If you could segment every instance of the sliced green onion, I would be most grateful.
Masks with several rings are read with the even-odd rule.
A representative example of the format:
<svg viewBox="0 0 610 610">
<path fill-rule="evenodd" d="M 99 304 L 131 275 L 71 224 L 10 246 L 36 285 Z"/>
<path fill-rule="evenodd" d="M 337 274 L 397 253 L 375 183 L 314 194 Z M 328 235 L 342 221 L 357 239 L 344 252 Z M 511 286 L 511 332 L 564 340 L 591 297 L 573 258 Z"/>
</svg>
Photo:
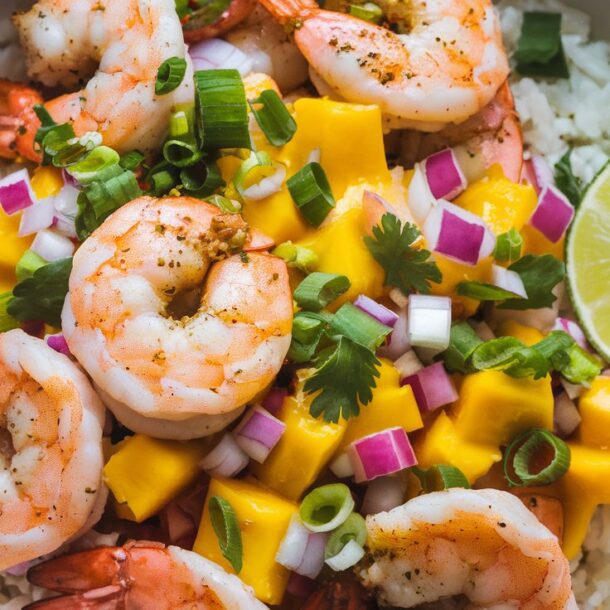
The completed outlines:
<svg viewBox="0 0 610 610">
<path fill-rule="evenodd" d="M 191 113 L 188 109 L 179 109 L 172 113 L 170 118 L 169 133 L 170 137 L 179 137 L 188 134 L 191 129 L 192 120 L 190 118 L 190 113 L 194 117 L 194 112 Z"/>
<path fill-rule="evenodd" d="M 505 370 L 514 364 L 518 364 L 519 360 L 516 354 L 525 347 L 521 341 L 515 337 L 508 336 L 491 340 L 483 343 L 474 350 L 471 357 L 472 365 L 475 370 Z"/>
<path fill-rule="evenodd" d="M 567 360 L 559 367 L 556 363 L 556 367 L 564 378 L 570 382 L 576 384 L 582 384 L 590 381 L 601 373 L 602 365 L 598 358 L 582 349 L 579 345 L 574 344 L 566 350 Z"/>
<path fill-rule="evenodd" d="M 291 344 L 288 353 L 288 357 L 292 362 L 299 363 L 303 363 L 312 361 L 324 332 L 328 326 L 328 321 L 319 314 L 308 312 L 297 312 L 293 320 Z"/>
<path fill-rule="evenodd" d="M 552 359 L 558 352 L 563 351 L 571 347 L 575 342 L 573 338 L 563 331 L 552 331 L 536 344 L 533 347 L 547 359 Z"/>
<path fill-rule="evenodd" d="M 251 144 L 248 122 L 248 109 L 244 87 L 239 71 L 231 69 L 224 70 L 207 70 L 195 72 L 196 116 L 200 142 L 205 149 L 234 148 L 242 148 L 251 149 Z"/>
<path fill-rule="evenodd" d="M 511 228 L 509 231 L 502 234 L 497 237 L 496 245 L 494 250 L 493 255 L 498 262 L 513 262 L 519 259 L 521 255 L 521 251 L 523 243 L 523 239 L 520 233 L 515 228 Z"/>
<path fill-rule="evenodd" d="M 181 19 L 190 13 L 193 10 L 189 6 L 189 0 L 175 0 L 175 5 L 178 16 Z"/>
<path fill-rule="evenodd" d="M 349 290 L 351 283 L 347 277 L 342 275 L 318 272 L 314 272 L 305 278 L 294 291 L 293 298 L 301 308 L 313 311 L 318 311 L 324 308 L 333 301 Z"/>
<path fill-rule="evenodd" d="M 19 283 L 20 282 L 32 276 L 37 269 L 47 264 L 47 261 L 35 252 L 30 249 L 26 250 L 17 263 L 15 270 L 16 277 Z"/>
<path fill-rule="evenodd" d="M 150 179 L 152 183 L 152 190 L 157 197 L 167 194 L 171 190 L 177 185 L 177 179 L 173 173 L 164 169 L 159 171 L 155 172 L 150 175 Z"/>
<path fill-rule="evenodd" d="M 294 135 L 297 129 L 297 125 L 294 119 L 277 93 L 273 90 L 266 90 L 261 93 L 259 97 L 249 102 L 251 110 L 259 126 L 271 144 L 278 147 L 283 145 L 290 141 Z M 260 109 L 257 105 L 261 105 Z"/>
<path fill-rule="evenodd" d="M 566 443 L 547 430 L 535 428 L 525 431 L 513 439 L 505 451 L 503 460 L 504 474 L 510 486 L 522 486 L 549 485 L 561 478 L 568 470 L 570 463 L 570 450 Z M 546 458 L 546 451 L 540 456 L 541 449 L 552 450 L 552 457 L 549 464 L 541 468 L 538 468 L 540 458 Z"/>
<path fill-rule="evenodd" d="M 11 291 L 0 293 L 0 333 L 9 331 L 16 328 L 19 328 L 19 322 L 7 312 L 8 303 L 13 299 L 13 295 Z"/>
<path fill-rule="evenodd" d="M 524 12 L 521 32 L 514 57 L 517 61 L 517 71 L 523 75 L 568 78 L 569 74 L 561 40 L 561 23 L 562 17 L 561 13 L 543 12 Z"/>
<path fill-rule="evenodd" d="M 294 244 L 290 241 L 286 241 L 276 247 L 271 253 L 285 260 L 288 267 L 295 268 L 305 273 L 310 273 L 317 267 L 319 260 L 318 255 L 311 249 L 298 245 Z"/>
<path fill-rule="evenodd" d="M 145 155 L 141 152 L 137 150 L 133 150 L 120 157 L 120 165 L 123 169 L 127 170 L 134 171 L 140 167 L 143 163 L 145 159 Z"/>
<path fill-rule="evenodd" d="M 68 141 L 73 139 L 75 135 L 74 131 L 71 125 L 67 124 L 62 124 L 51 127 L 46 133 L 42 141 L 42 148 L 44 153 L 49 159 L 53 160 L 56 155 L 62 150 L 71 146 Z M 78 145 L 79 150 L 86 150 L 84 146 Z"/>
<path fill-rule="evenodd" d="M 464 488 L 469 489 L 470 485 L 467 478 L 460 469 L 452 465 L 446 464 L 435 464 L 426 469 L 414 467 L 410 470 L 417 476 L 425 493 L 440 491 L 451 488 Z"/>
<path fill-rule="evenodd" d="M 220 195 L 213 195 L 204 199 L 213 205 L 214 205 L 224 212 L 232 214 L 240 213 L 242 208 L 239 202 Z"/>
<path fill-rule="evenodd" d="M 450 341 L 449 346 L 442 356 L 446 368 L 451 372 L 456 372 L 469 373 L 471 368 L 469 362 L 471 356 L 475 349 L 483 343 L 472 327 L 467 322 L 463 321 L 452 325 L 450 333 Z"/>
<path fill-rule="evenodd" d="M 321 486 L 315 489 L 305 496 L 300 506 L 299 513 L 302 522 L 311 532 L 326 532 L 334 530 L 344 523 L 353 510 L 354 504 L 350 489 L 344 484 L 338 483 Z"/>
<path fill-rule="evenodd" d="M 235 511 L 229 502 L 220 496 L 212 496 L 208 502 L 208 506 L 211 524 L 218 539 L 219 546 L 223 555 L 229 562 L 237 574 L 241 572 L 243 561 L 243 556 L 240 526 Z"/>
<path fill-rule="evenodd" d="M 337 334 L 345 336 L 365 347 L 374 352 L 379 346 L 383 344 L 387 336 L 392 332 L 392 328 L 383 324 L 351 303 L 344 303 L 337 311 L 334 316 L 331 323 L 331 329 Z"/>
<path fill-rule="evenodd" d="M 69 173 L 82 185 L 87 185 L 100 178 L 97 177 L 105 170 L 114 165 L 118 165 L 120 161 L 120 155 L 114 150 L 105 146 L 98 146 L 91 151 L 84 159 L 70 166 Z"/>
<path fill-rule="evenodd" d="M 325 559 L 336 556 L 345 546 L 350 540 L 354 540 L 359 546 L 363 547 L 366 541 L 367 535 L 366 523 L 363 517 L 359 513 L 352 512 L 347 518 L 330 536 L 326 544 L 325 551 Z"/>
<path fill-rule="evenodd" d="M 379 6 L 371 2 L 367 2 L 363 5 L 353 4 L 349 5 L 349 14 L 360 19 L 373 23 L 378 24 L 380 23 L 383 17 L 383 11 Z"/>
<path fill-rule="evenodd" d="M 234 176 L 233 181 L 235 187 L 239 194 L 243 197 L 246 190 L 254 184 L 259 182 L 264 178 L 275 173 L 276 169 L 269 155 L 265 151 L 259 152 L 251 152 L 247 159 L 243 161 Z"/>
<path fill-rule="evenodd" d="M 501 301 L 510 299 L 521 298 L 512 292 L 491 284 L 475 281 L 465 281 L 457 284 L 456 291 L 458 295 L 482 301 Z"/>
<path fill-rule="evenodd" d="M 196 134 L 195 117 L 195 110 L 193 105 L 189 107 L 182 108 L 173 113 L 170 119 L 170 136 L 163 146 L 163 156 L 167 162 L 177 167 L 188 167 L 194 165 L 203 157 L 203 153 L 200 149 Z"/>
<path fill-rule="evenodd" d="M 124 204 L 142 195 L 141 189 L 133 172 L 127 171 L 126 170 L 103 181 L 99 180 L 94 182 L 88 186 L 85 192 L 97 219 L 102 220 Z"/>
<path fill-rule="evenodd" d="M 329 182 L 323 169 L 318 163 L 313 162 L 306 165 L 293 176 L 287 180 L 287 185 L 292 198 L 307 221 L 314 227 L 318 227 L 334 207 L 335 203 Z"/>
<path fill-rule="evenodd" d="M 537 350 L 533 347 L 525 346 L 515 354 L 516 362 L 504 370 L 505 373 L 516 378 L 524 378 L 531 377 L 534 379 L 538 379 L 547 375 L 550 369 L 550 362 Z"/>
<path fill-rule="evenodd" d="M 52 156 L 52 163 L 54 167 L 61 168 L 65 168 L 81 161 L 89 151 L 87 147 L 79 142 L 65 145 Z M 55 132 L 51 132 L 52 135 Z"/>
<path fill-rule="evenodd" d="M 195 5 L 200 7 L 193 10 L 191 8 L 188 12 L 188 18 L 183 24 L 183 31 L 192 31 L 215 23 L 219 18 L 228 8 L 231 0 L 196 0 Z"/>
<path fill-rule="evenodd" d="M 210 196 L 215 191 L 225 183 L 221 176 L 218 166 L 214 163 L 209 163 L 201 162 L 196 165 L 183 169 L 180 173 L 180 180 L 186 190 L 191 194 L 202 198 Z"/>
<path fill-rule="evenodd" d="M 164 61 L 160 66 L 157 73 L 157 77 L 155 85 L 155 95 L 164 95 L 173 91 L 179 87 L 183 80 L 186 72 L 187 64 L 185 58 L 171 57 Z"/>
</svg>

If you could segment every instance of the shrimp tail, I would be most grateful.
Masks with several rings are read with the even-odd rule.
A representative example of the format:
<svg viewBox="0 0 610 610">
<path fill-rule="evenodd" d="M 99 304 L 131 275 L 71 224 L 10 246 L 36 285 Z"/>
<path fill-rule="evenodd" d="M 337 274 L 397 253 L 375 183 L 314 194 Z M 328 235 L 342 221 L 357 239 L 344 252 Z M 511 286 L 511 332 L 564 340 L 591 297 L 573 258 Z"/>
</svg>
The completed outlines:
<svg viewBox="0 0 610 610">
<path fill-rule="evenodd" d="M 315 0 L 259 0 L 262 6 L 271 13 L 278 22 L 284 25 L 294 21 L 301 21 L 306 20 L 308 16 L 320 9 Z M 294 22 L 294 27 L 298 30 L 298 24 Z"/>
<path fill-rule="evenodd" d="M 84 594 L 72 595 L 65 595 L 43 599 L 25 606 L 22 610 L 115 610 L 124 606 L 120 606 L 120 587 L 109 587 L 102 590 L 94 590 Z"/>
</svg>

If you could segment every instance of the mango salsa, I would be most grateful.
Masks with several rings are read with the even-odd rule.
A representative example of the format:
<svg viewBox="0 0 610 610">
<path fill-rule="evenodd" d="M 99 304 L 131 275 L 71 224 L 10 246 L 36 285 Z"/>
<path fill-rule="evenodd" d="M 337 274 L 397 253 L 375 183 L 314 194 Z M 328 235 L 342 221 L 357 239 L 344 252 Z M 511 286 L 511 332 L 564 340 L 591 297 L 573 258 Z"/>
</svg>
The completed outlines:
<svg viewBox="0 0 610 610">
<path fill-rule="evenodd" d="M 538 329 L 521 324 L 513 320 L 506 320 L 501 322 L 496 329 L 496 334 L 498 337 L 511 336 L 515 337 L 523 342 L 526 346 L 531 346 L 542 340 L 544 336 Z"/>
<path fill-rule="evenodd" d="M 599 376 L 593 381 L 590 388 L 582 395 L 579 401 L 579 408 L 582 419 L 579 430 L 579 439 L 585 445 L 606 450 L 610 450 L 610 377 Z"/>
<path fill-rule="evenodd" d="M 298 506 L 250 480 L 211 479 L 200 526 L 193 550 L 203 556 L 217 563 L 229 572 L 235 573 L 232 567 L 222 554 L 209 516 L 209 499 L 218 496 L 228 501 L 234 510 L 239 522 L 243 551 L 243 566 L 239 576 L 247 584 L 253 587 L 256 595 L 261 601 L 270 604 L 277 604 L 281 603 L 290 572 L 274 561 L 282 539 L 286 532 L 291 518 L 298 510 Z"/>
<path fill-rule="evenodd" d="M 104 480 L 116 499 L 116 511 L 119 516 L 139 523 L 154 515 L 165 505 L 202 474 L 197 464 L 210 449 L 210 441 L 205 439 L 185 442 L 155 439 L 138 434 L 126 440 L 120 448 L 109 460 L 104 468 Z"/>
</svg>

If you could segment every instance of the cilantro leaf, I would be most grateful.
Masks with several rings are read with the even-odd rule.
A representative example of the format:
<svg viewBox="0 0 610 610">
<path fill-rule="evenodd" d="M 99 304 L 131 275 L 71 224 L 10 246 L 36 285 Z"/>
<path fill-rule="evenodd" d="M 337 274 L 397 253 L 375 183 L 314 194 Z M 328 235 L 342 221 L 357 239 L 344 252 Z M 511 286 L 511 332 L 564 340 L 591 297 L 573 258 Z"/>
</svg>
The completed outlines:
<svg viewBox="0 0 610 610">
<path fill-rule="evenodd" d="M 524 285 L 528 298 L 510 299 L 498 306 L 499 308 L 519 310 L 543 308 L 552 306 L 557 297 L 552 292 L 555 286 L 565 278 L 565 267 L 564 263 L 551 255 L 525 255 L 507 268 L 519 274 Z"/>
<path fill-rule="evenodd" d="M 582 182 L 579 177 L 574 176 L 571 164 L 571 158 L 572 149 L 570 148 L 554 166 L 554 175 L 556 185 L 570 201 L 574 207 L 578 206 L 581 200 L 582 194 Z"/>
<path fill-rule="evenodd" d="M 411 245 L 419 238 L 420 232 L 414 224 L 406 223 L 402 227 L 400 220 L 390 213 L 385 213 L 381 220 L 381 224 L 372 228 L 373 237 L 364 237 L 365 244 L 377 262 L 384 268 L 385 274 L 384 284 L 397 287 L 406 295 L 415 290 L 421 293 L 430 293 L 429 282 L 441 283 L 442 275 L 435 262 L 429 259 L 431 254 L 428 250 L 415 248 Z"/>
<path fill-rule="evenodd" d="M 359 414 L 359 402 L 366 406 L 372 398 L 372 388 L 376 387 L 375 378 L 380 376 L 376 367 L 381 364 L 372 351 L 341 335 L 335 345 L 320 352 L 316 362 L 316 372 L 305 381 L 304 389 L 306 393 L 320 392 L 314 399 L 310 407 L 310 412 L 313 417 L 323 416 L 325 421 L 336 423 L 341 416 L 346 419 Z"/>
<path fill-rule="evenodd" d="M 72 266 L 72 258 L 66 258 L 45 265 L 34 272 L 33 276 L 26 279 L 16 285 L 13 291 L 14 298 L 10 301 L 7 307 L 7 312 L 16 319 L 23 322 L 32 320 L 41 321 L 56 327 L 61 327 L 61 312 L 68 289 L 68 282 Z"/>
</svg>

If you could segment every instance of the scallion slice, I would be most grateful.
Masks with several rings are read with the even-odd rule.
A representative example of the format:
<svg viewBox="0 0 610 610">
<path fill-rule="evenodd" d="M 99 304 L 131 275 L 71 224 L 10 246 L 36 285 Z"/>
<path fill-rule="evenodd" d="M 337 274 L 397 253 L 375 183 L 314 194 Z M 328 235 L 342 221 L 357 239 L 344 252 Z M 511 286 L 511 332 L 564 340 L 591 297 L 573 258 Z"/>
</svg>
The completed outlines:
<svg viewBox="0 0 610 610">
<path fill-rule="evenodd" d="M 134 171 L 140 167 L 143 163 L 145 159 L 145 155 L 141 152 L 137 150 L 133 150 L 121 156 L 120 161 L 120 165 L 123 169 L 127 170 Z"/>
<path fill-rule="evenodd" d="M 555 365 L 557 369 L 565 379 L 574 384 L 580 384 L 589 382 L 601 373 L 602 365 L 599 359 L 595 356 L 585 351 L 578 345 L 574 343 L 571 347 L 566 350 L 566 361 L 560 365 L 556 363 Z"/>
<path fill-rule="evenodd" d="M 15 270 L 15 274 L 18 282 L 21 282 L 34 274 L 35 271 L 47 264 L 47 261 L 35 252 L 30 249 L 26 250 L 17 263 Z"/>
<path fill-rule="evenodd" d="M 329 182 L 323 169 L 317 162 L 307 164 L 287 181 L 287 185 L 292 198 L 309 224 L 315 227 L 319 226 L 334 207 L 335 203 Z"/>
<path fill-rule="evenodd" d="M 232 214 L 241 212 L 241 205 L 236 201 L 220 195 L 213 195 L 204 199 L 213 205 L 214 205 L 224 212 Z"/>
<path fill-rule="evenodd" d="M 336 312 L 330 324 L 331 330 L 337 334 L 345 336 L 365 347 L 374 352 L 379 346 L 383 344 L 387 336 L 392 332 L 392 328 L 385 325 L 355 306 L 351 303 L 344 303 Z"/>
<path fill-rule="evenodd" d="M 520 258 L 523 243 L 523 239 L 519 232 L 515 228 L 511 228 L 509 231 L 502 234 L 497 237 L 496 245 L 494 250 L 493 255 L 498 262 L 514 262 Z"/>
<path fill-rule="evenodd" d="M 210 196 L 215 191 L 225 183 L 221 176 L 219 168 L 215 163 L 209 162 L 200 162 L 192 167 L 184 168 L 180 173 L 180 180 L 186 191 L 195 196 L 202 198 Z"/>
<path fill-rule="evenodd" d="M 470 358 L 475 349 L 483 343 L 470 324 L 464 321 L 452 325 L 450 333 L 450 340 L 449 347 L 442 355 L 445 367 L 451 372 L 456 372 L 467 373 L 471 371 Z"/>
<path fill-rule="evenodd" d="M 319 486 L 306 495 L 301 504 L 299 514 L 302 522 L 311 532 L 326 532 L 334 530 L 344 523 L 353 510 L 355 504 L 348 486 L 340 483 Z"/>
<path fill-rule="evenodd" d="M 379 24 L 383 17 L 383 11 L 378 5 L 371 2 L 367 2 L 361 5 L 357 4 L 351 4 L 349 7 L 349 13 L 353 16 L 372 23 Z"/>
<path fill-rule="evenodd" d="M 209 499 L 208 505 L 210 520 L 215 533 L 218 539 L 219 546 L 223 555 L 229 562 L 237 574 L 241 572 L 243 561 L 243 553 L 240 526 L 235 511 L 229 502 L 220 496 L 214 496 Z"/>
<path fill-rule="evenodd" d="M 509 484 L 514 487 L 519 486 L 550 485 L 562 477 L 568 470 L 570 463 L 570 450 L 567 444 L 549 431 L 538 428 L 534 428 L 525 431 L 513 439 L 505 451 L 503 459 L 504 474 Z M 549 449 L 552 454 L 550 462 L 548 458 Z"/>
<path fill-rule="evenodd" d="M 274 146 L 282 146 L 291 140 L 297 129 L 297 125 L 294 119 L 277 93 L 273 90 L 264 90 L 257 99 L 249 101 L 250 108 L 259 126 L 265 135 L 268 141 Z"/>
<path fill-rule="evenodd" d="M 328 320 L 319 314 L 311 312 L 297 312 L 294 317 L 293 322 L 291 343 L 288 354 L 288 358 L 293 362 L 298 363 L 310 362 L 315 354 L 323 334 L 328 326 Z"/>
<path fill-rule="evenodd" d="M 425 493 L 430 493 L 436 491 L 440 491 L 451 488 L 464 488 L 469 489 L 470 485 L 466 477 L 460 469 L 452 465 L 446 464 L 435 464 L 426 469 L 414 467 L 410 470 L 417 476 Z"/>
<path fill-rule="evenodd" d="M 319 311 L 324 308 L 330 303 L 349 290 L 351 284 L 349 280 L 346 276 L 335 274 L 318 272 L 314 272 L 309 275 L 298 285 L 293 294 L 293 298 L 302 309 L 314 311 Z"/>
<path fill-rule="evenodd" d="M 248 109 L 244 87 L 239 71 L 232 69 L 222 69 L 218 70 L 205 70 L 195 72 L 196 116 L 200 142 L 204 149 L 237 148 L 251 149 L 251 143 L 248 125 Z"/>
<path fill-rule="evenodd" d="M 114 150 L 105 146 L 98 146 L 91 151 L 84 159 L 70 166 L 68 172 L 82 185 L 87 185 L 98 179 L 98 176 L 108 168 L 119 164 L 120 160 L 119 154 Z"/>
<path fill-rule="evenodd" d="M 265 151 L 259 152 L 251 152 L 247 159 L 244 160 L 235 174 L 233 181 L 235 187 L 239 194 L 243 197 L 246 190 L 251 186 L 259 182 L 266 177 L 273 174 L 276 170 L 270 157 Z"/>
<path fill-rule="evenodd" d="M 7 312 L 8 303 L 13 299 L 13 293 L 9 291 L 0 294 L 0 333 L 6 332 L 19 327 L 19 322 Z"/>
<path fill-rule="evenodd" d="M 177 179 L 173 173 L 165 168 L 150 174 L 150 180 L 152 183 L 152 192 L 158 197 L 166 194 L 177 185 Z"/>
<path fill-rule="evenodd" d="M 187 64 L 185 58 L 171 57 L 164 61 L 160 66 L 158 70 L 155 86 L 155 95 L 165 95 L 173 91 L 180 86 L 184 78 L 186 72 Z"/>
<path fill-rule="evenodd" d="M 311 249 L 295 244 L 290 241 L 286 241 L 278 245 L 271 253 L 285 260 L 288 267 L 295 268 L 305 273 L 311 273 L 318 264 L 319 259 L 317 254 Z"/>
<path fill-rule="evenodd" d="M 192 105 L 191 107 L 182 108 L 173 113 L 170 119 L 170 136 L 165 142 L 163 146 L 163 155 L 166 161 L 175 166 L 180 168 L 187 167 L 194 165 L 203 157 L 203 153 L 200 148 L 196 135 L 195 118 L 195 110 Z"/>
<path fill-rule="evenodd" d="M 363 517 L 359 513 L 352 512 L 343 523 L 336 530 L 332 532 L 326 544 L 325 551 L 325 559 L 336 556 L 345 546 L 350 540 L 354 540 L 359 546 L 363 547 L 366 541 L 367 535 L 366 523 Z"/>
<path fill-rule="evenodd" d="M 126 203 L 140 196 L 142 193 L 135 176 L 131 171 L 122 171 L 121 172 L 105 180 L 97 180 L 87 187 L 85 192 L 88 200 L 91 205 L 96 218 L 100 221 L 104 219 L 111 213 Z"/>
</svg>

